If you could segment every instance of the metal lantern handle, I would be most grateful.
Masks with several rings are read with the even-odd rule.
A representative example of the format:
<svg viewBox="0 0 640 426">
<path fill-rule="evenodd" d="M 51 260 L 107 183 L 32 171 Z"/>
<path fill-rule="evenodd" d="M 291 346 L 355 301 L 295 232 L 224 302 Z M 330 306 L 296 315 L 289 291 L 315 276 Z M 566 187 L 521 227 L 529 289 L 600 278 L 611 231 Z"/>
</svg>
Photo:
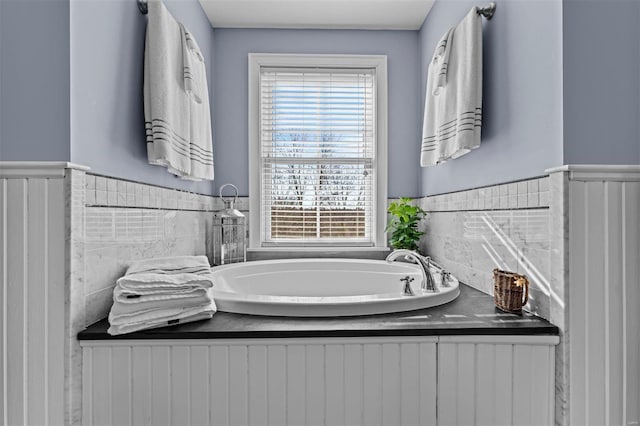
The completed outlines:
<svg viewBox="0 0 640 426">
<path fill-rule="evenodd" d="M 233 208 L 237 202 L 238 194 L 239 193 L 238 189 L 235 185 L 228 183 L 223 185 L 222 185 L 219 190 L 219 197 L 227 206 L 227 202 L 231 203 L 231 208 Z M 225 187 L 230 187 L 234 189 L 235 190 L 235 194 L 233 200 L 226 200 L 223 195 L 223 191 Z"/>
</svg>

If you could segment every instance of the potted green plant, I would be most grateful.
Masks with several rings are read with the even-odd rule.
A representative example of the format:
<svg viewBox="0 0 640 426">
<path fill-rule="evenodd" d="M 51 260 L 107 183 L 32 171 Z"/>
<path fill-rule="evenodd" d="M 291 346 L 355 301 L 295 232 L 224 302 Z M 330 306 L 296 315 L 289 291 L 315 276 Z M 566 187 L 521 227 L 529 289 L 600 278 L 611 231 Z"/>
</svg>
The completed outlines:
<svg viewBox="0 0 640 426">
<path fill-rule="evenodd" d="M 392 202 L 388 208 L 388 213 L 393 216 L 387 226 L 386 231 L 391 232 L 390 243 L 393 249 L 399 249 L 418 250 L 418 241 L 424 232 L 418 230 L 418 222 L 425 217 L 427 212 L 418 206 L 413 205 L 410 198 L 404 197 L 397 202 Z"/>
</svg>

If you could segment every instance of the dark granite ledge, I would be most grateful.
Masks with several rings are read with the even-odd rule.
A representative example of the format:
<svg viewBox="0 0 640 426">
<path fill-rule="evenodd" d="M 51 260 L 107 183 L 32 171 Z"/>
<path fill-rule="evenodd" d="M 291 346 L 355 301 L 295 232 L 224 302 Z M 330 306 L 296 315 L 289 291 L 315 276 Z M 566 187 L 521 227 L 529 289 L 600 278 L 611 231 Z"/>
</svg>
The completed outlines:
<svg viewBox="0 0 640 426">
<path fill-rule="evenodd" d="M 325 318 L 303 318 L 258 316 L 217 312 L 212 319 L 180 325 L 142 331 L 124 335 L 112 336 L 107 334 L 108 323 L 106 319 L 92 325 L 77 335 L 79 340 L 184 339 L 239 339 L 321 337 L 423 336 L 468 335 L 559 335 L 559 329 L 547 321 L 529 313 L 518 315 L 505 313 L 495 308 L 492 297 L 465 285 L 460 285 L 461 294 L 455 301 L 436 307 L 406 312 L 378 315 Z"/>
</svg>

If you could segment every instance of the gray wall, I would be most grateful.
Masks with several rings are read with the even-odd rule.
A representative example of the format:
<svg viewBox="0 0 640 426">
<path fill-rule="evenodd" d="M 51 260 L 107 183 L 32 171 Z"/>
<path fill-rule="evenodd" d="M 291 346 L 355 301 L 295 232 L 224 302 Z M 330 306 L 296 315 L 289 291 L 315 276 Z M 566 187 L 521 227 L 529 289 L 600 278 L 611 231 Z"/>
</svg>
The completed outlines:
<svg viewBox="0 0 640 426">
<path fill-rule="evenodd" d="M 214 133 L 217 174 L 216 186 L 226 182 L 234 182 L 239 188 L 241 195 L 248 195 L 248 178 L 247 83 L 248 53 L 323 53 L 346 54 L 388 54 L 389 182 L 389 196 L 417 196 L 419 192 L 419 165 L 416 158 L 420 121 L 420 95 L 418 89 L 420 81 L 417 31 L 357 31 L 335 30 L 277 30 L 215 29 L 215 49 L 216 61 L 213 74 L 216 95 L 213 101 L 216 114 Z"/>
<path fill-rule="evenodd" d="M 563 6 L 563 43 L 564 65 L 563 83 L 564 97 L 564 164 L 640 164 L 640 1 L 634 0 L 565 0 Z"/>
<path fill-rule="evenodd" d="M 0 160 L 68 161 L 70 157 L 69 138 L 69 0 L 0 0 Z"/>
<path fill-rule="evenodd" d="M 142 95 L 143 59 L 146 17 L 139 12 L 135 0 L 72 0 L 71 5 L 71 116 L 71 161 L 89 166 L 94 173 L 202 193 L 211 194 L 214 185 L 210 182 L 195 183 L 181 180 L 168 173 L 165 168 L 147 164 Z M 211 77 L 214 32 L 197 0 L 164 0 L 165 5 L 177 20 L 183 22 L 195 36 L 207 61 L 211 95 L 213 87 Z M 222 158 L 216 153 L 216 161 Z"/>
<path fill-rule="evenodd" d="M 147 165 L 142 110 L 142 57 L 146 20 L 132 0 L 0 0 L 0 159 L 5 160 L 68 160 L 90 166 L 95 173 L 210 194 L 225 181 L 238 184 L 242 195 L 248 194 L 247 145 L 247 52 L 387 54 L 389 59 L 389 196 L 429 195 L 538 176 L 547 168 L 568 163 L 640 163 L 640 0 L 500 0 L 494 20 L 484 22 L 484 124 L 481 149 L 438 167 L 419 169 L 418 157 L 427 68 L 434 46 L 447 28 L 458 23 L 477 0 L 437 1 L 420 31 L 212 30 L 197 0 L 164 0 L 169 10 L 194 32 L 207 58 L 212 105 L 216 175 L 215 183 L 192 183 L 179 180 L 160 167 Z"/>
<path fill-rule="evenodd" d="M 483 120 L 481 147 L 466 155 L 441 165 L 422 169 L 421 195 L 431 195 L 543 175 L 545 168 L 562 165 L 562 3 L 558 0 L 531 0 L 523 1 L 498 1 L 496 13 L 492 20 L 483 22 L 484 50 Z M 436 45 L 442 35 L 448 28 L 457 24 L 473 6 L 483 5 L 476 0 L 440 1 L 435 3 L 420 32 L 420 45 L 422 61 L 421 110 L 423 109 L 428 65 Z M 417 156 L 419 139 L 416 139 L 414 150 Z"/>
</svg>

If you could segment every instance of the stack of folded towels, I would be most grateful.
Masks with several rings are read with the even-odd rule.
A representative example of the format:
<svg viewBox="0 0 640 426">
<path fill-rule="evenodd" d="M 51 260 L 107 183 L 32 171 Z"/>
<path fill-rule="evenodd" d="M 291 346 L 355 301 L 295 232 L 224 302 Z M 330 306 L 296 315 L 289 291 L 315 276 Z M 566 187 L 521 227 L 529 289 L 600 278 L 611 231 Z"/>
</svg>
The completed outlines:
<svg viewBox="0 0 640 426">
<path fill-rule="evenodd" d="M 178 256 L 143 260 L 135 262 L 128 268 L 125 275 L 118 280 L 113 293 L 114 302 L 109 315 L 110 327 L 107 332 L 112 335 L 124 334 L 140 330 L 161 327 L 211 318 L 216 311 L 216 307 L 209 290 L 213 287 L 208 260 L 205 256 Z"/>
</svg>

